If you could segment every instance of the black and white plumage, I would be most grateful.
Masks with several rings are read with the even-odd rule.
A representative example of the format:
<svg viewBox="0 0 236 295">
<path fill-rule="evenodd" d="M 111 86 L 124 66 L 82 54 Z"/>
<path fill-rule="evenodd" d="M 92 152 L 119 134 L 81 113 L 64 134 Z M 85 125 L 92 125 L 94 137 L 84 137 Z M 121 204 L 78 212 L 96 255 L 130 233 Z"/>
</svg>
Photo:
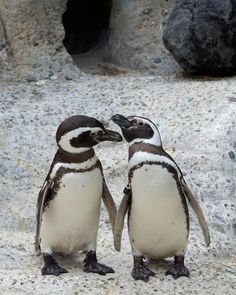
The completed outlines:
<svg viewBox="0 0 236 295">
<path fill-rule="evenodd" d="M 125 117 L 121 115 L 115 115 L 111 119 L 120 126 L 124 137 L 129 144 L 129 157 L 128 170 L 129 186 L 125 191 L 124 197 L 119 208 L 116 221 L 114 239 L 115 248 L 120 252 L 121 242 L 121 237 L 124 224 L 124 218 L 128 210 L 128 226 L 129 236 L 134 258 L 134 267 L 132 273 L 135 280 L 140 279 L 148 282 L 149 276 L 155 275 L 143 263 L 143 257 L 158 259 L 174 256 L 175 260 L 174 266 L 166 273 L 176 278 L 183 276 L 189 276 L 189 271 L 184 265 L 184 256 L 188 240 L 189 228 L 189 216 L 187 202 L 188 200 L 196 214 L 204 234 L 206 244 L 210 245 L 210 238 L 208 228 L 202 211 L 189 189 L 178 166 L 171 156 L 163 149 L 159 132 L 155 124 L 151 121 L 145 118 L 137 116 L 133 116 Z"/>
<path fill-rule="evenodd" d="M 101 199 L 103 199 L 108 211 L 113 231 L 116 217 L 116 207 L 106 184 L 102 169 L 102 166 L 94 151 L 93 146 L 103 141 L 122 141 L 121 135 L 117 132 L 106 129 L 101 122 L 92 117 L 77 115 L 69 118 L 62 122 L 58 128 L 56 135 L 57 144 L 59 148 L 54 158 L 49 172 L 39 194 L 37 206 L 37 227 L 35 247 L 37 252 L 43 254 L 45 264 L 42 270 L 43 275 L 51 274 L 56 275 L 67 271 L 59 266 L 53 258 L 53 253 L 59 253 L 68 254 L 78 250 L 86 251 L 86 256 L 84 270 L 88 272 L 96 272 L 100 274 L 105 274 L 109 272 L 114 272 L 110 267 L 97 263 L 96 254 L 96 249 L 97 235 L 99 223 Z"/>
</svg>

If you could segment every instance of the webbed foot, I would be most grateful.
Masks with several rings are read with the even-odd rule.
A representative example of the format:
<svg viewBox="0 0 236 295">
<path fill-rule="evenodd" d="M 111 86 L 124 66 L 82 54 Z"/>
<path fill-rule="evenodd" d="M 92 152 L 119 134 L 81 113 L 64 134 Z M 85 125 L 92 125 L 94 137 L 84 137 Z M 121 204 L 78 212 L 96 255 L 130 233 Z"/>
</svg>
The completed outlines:
<svg viewBox="0 0 236 295">
<path fill-rule="evenodd" d="M 50 254 L 44 253 L 43 256 L 44 262 L 45 264 L 41 270 L 42 275 L 53 275 L 57 276 L 61 274 L 62 273 L 67 273 L 68 271 L 66 269 L 59 266 Z"/>
<path fill-rule="evenodd" d="M 90 272 L 97 273 L 101 275 L 105 275 L 108 273 L 114 273 L 115 271 L 110 267 L 103 264 L 101 264 L 97 262 L 96 253 L 95 251 L 88 251 L 86 257 L 84 261 L 84 271 L 86 272 Z"/>
<path fill-rule="evenodd" d="M 144 265 L 143 258 L 140 256 L 134 256 L 134 266 L 132 271 L 132 275 L 135 280 L 142 280 L 146 282 L 148 282 L 150 276 L 155 276 L 155 273 L 150 270 Z"/>
<path fill-rule="evenodd" d="M 185 267 L 184 262 L 184 256 L 175 256 L 175 260 L 174 264 L 166 273 L 166 275 L 171 275 L 176 279 L 182 276 L 189 277 L 190 275 L 189 269 Z"/>
</svg>

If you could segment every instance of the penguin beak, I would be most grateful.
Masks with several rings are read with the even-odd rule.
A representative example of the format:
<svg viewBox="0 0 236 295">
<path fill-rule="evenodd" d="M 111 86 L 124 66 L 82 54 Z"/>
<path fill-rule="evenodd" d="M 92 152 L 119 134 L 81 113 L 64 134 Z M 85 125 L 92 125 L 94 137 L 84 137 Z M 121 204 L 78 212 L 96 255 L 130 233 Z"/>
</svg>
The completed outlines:
<svg viewBox="0 0 236 295">
<path fill-rule="evenodd" d="M 121 142 L 123 139 L 121 135 L 117 132 L 112 130 L 106 129 L 104 129 L 104 133 L 100 134 L 97 134 L 94 138 L 97 142 L 108 141 Z"/>
<path fill-rule="evenodd" d="M 123 115 L 117 114 L 113 116 L 112 115 L 111 120 L 122 128 L 129 128 L 133 126 L 131 122 L 125 117 Z"/>
</svg>

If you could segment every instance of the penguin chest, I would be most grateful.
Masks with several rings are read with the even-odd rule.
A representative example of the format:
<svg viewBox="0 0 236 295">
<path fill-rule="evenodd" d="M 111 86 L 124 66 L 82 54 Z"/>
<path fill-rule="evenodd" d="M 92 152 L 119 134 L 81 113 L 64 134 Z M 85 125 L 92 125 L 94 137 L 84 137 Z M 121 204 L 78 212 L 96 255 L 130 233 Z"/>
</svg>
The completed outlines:
<svg viewBox="0 0 236 295">
<path fill-rule="evenodd" d="M 132 201 L 129 222 L 129 235 L 132 248 L 144 256 L 156 259 L 177 255 L 177 253 L 181 251 L 186 247 L 188 234 L 187 225 L 187 219 L 182 201 L 174 174 L 170 173 L 167 169 L 160 165 L 143 165 L 142 167 L 135 170 L 131 179 L 132 195 Z"/>
<path fill-rule="evenodd" d="M 49 248 L 56 252 L 61 252 L 67 254 L 77 250 L 84 250 L 89 248 L 94 249 L 96 246 L 97 234 L 99 222 L 102 190 L 102 175 L 100 169 L 97 168 L 91 171 L 80 173 L 73 172 L 64 174 L 58 183 L 58 189 L 53 199 L 45 210 L 42 217 L 41 234 L 41 248 L 42 250 Z"/>
</svg>

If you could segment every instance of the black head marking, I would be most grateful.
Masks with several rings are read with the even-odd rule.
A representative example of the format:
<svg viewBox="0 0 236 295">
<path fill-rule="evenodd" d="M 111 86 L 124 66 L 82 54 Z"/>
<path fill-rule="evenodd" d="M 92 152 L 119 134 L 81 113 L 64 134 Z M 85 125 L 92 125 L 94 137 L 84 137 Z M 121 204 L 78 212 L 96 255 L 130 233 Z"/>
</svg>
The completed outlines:
<svg viewBox="0 0 236 295">
<path fill-rule="evenodd" d="M 82 115 L 74 115 L 76 116 L 72 116 L 64 120 L 59 126 L 57 130 L 56 137 L 57 142 L 59 142 L 62 136 L 70 131 L 77 129 L 81 127 L 89 127 L 93 128 L 95 127 L 99 127 L 104 130 L 104 126 L 99 121 L 94 118 Z"/>
<path fill-rule="evenodd" d="M 102 133 L 105 129 L 103 125 L 103 124 L 96 119 L 88 116 L 80 115 L 76 115 L 68 118 L 61 123 L 57 129 L 56 138 L 57 143 L 59 143 L 62 137 L 72 131 L 81 128 L 87 128 L 88 130 L 80 133 L 79 136 L 73 137 L 73 134 L 71 133 L 72 136 L 70 140 L 70 144 L 74 147 L 78 148 L 79 147 L 90 147 L 96 145 L 97 143 L 90 134 L 94 128 L 100 128 Z"/>
<path fill-rule="evenodd" d="M 128 142 L 130 142 L 137 138 L 148 139 L 152 138 L 154 134 L 154 132 L 151 126 L 143 120 L 142 119 L 144 118 L 134 116 L 130 116 L 126 118 L 131 122 L 132 126 L 131 128 L 126 128 L 122 129 L 123 134 L 125 138 Z"/>
<path fill-rule="evenodd" d="M 61 148 L 68 152 L 76 153 L 76 149 L 81 148 L 90 148 L 102 141 L 121 141 L 122 139 L 119 133 L 106 129 L 101 122 L 96 119 L 92 117 L 81 115 L 76 115 L 71 117 L 70 117 L 63 121 L 59 126 L 57 130 L 56 136 L 56 140 L 60 148 Z"/>
<path fill-rule="evenodd" d="M 158 132 L 156 125 L 153 122 L 146 118 L 138 116 L 130 116 L 126 117 L 116 114 L 118 115 L 113 116 L 112 119 L 114 122 L 120 126 L 122 131 L 123 135 L 128 142 L 130 142 L 136 139 L 151 139 L 154 135 L 155 132 Z"/>
</svg>

